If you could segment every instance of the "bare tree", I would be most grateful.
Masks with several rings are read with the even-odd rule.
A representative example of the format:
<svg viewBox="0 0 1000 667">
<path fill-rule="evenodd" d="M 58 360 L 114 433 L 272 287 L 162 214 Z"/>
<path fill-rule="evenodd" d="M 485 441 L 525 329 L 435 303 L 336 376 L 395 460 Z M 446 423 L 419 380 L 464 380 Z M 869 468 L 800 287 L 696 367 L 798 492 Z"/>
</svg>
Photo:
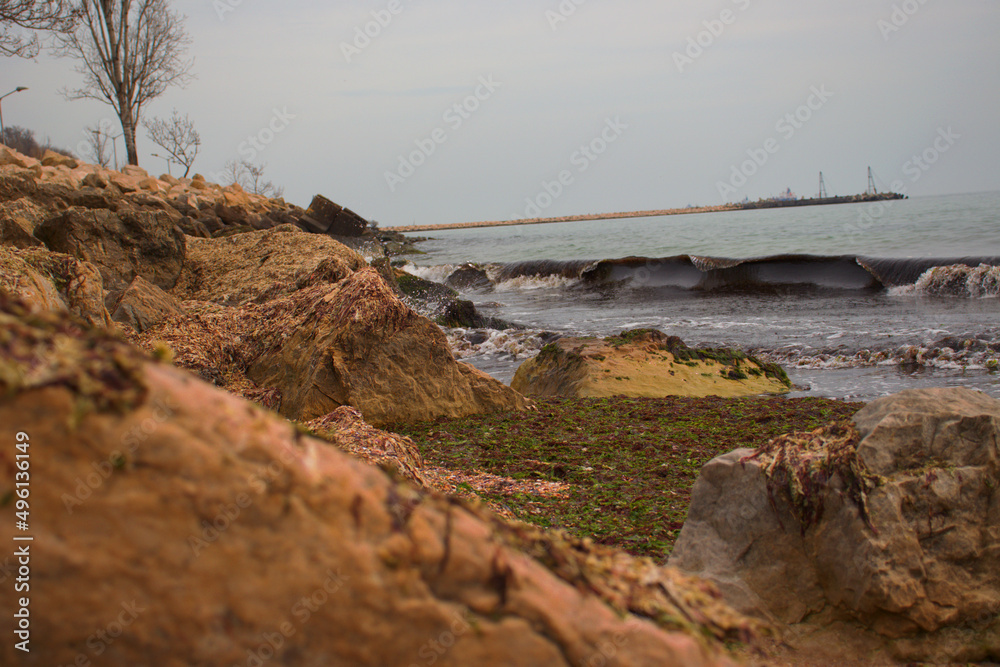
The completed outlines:
<svg viewBox="0 0 1000 667">
<path fill-rule="evenodd" d="M 28 129 L 17 126 L 4 127 L 3 135 L 0 139 L 1 143 L 21 153 L 30 157 L 40 156 L 42 151 L 32 131 Z"/>
<path fill-rule="evenodd" d="M 40 46 L 39 38 L 33 31 L 48 31 L 67 32 L 73 29 L 78 16 L 78 11 L 73 0 L 49 0 L 45 1 L 27 0 L 0 0 L 0 55 L 33 58 L 38 54 Z"/>
<path fill-rule="evenodd" d="M 170 85 L 184 86 L 192 77 L 190 73 L 193 61 L 184 56 L 190 40 L 184 29 L 182 16 L 170 11 L 166 0 L 81 0 L 81 25 L 76 31 L 60 37 L 58 53 L 82 61 L 77 71 L 84 76 L 84 87 L 63 93 L 69 99 L 93 99 L 111 104 L 121 122 L 129 163 L 137 166 L 136 131 L 144 104 L 162 94 Z"/>
<path fill-rule="evenodd" d="M 88 156 L 96 163 L 102 167 L 109 168 L 111 161 L 111 157 L 108 151 L 108 143 L 112 136 L 104 132 L 100 125 L 96 125 L 85 128 L 87 134 Z"/>
<path fill-rule="evenodd" d="M 200 136 L 188 115 L 181 117 L 175 108 L 170 118 L 165 120 L 158 118 L 142 122 L 147 130 L 149 139 L 159 146 L 166 150 L 176 163 L 186 167 L 182 177 L 186 178 L 199 151 L 201 143 Z"/>
<path fill-rule="evenodd" d="M 246 160 L 239 161 L 231 160 L 225 164 L 222 174 L 223 179 L 241 186 L 245 191 L 271 198 L 279 198 L 283 196 L 283 188 L 277 187 L 270 181 L 264 180 L 263 173 L 267 163 L 256 165 Z"/>
</svg>

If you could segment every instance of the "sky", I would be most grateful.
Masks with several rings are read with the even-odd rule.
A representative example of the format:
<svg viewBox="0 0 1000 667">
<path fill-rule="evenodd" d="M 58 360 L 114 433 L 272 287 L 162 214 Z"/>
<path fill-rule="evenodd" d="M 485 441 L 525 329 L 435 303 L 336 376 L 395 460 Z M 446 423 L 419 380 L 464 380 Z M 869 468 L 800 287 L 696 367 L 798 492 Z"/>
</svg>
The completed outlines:
<svg viewBox="0 0 1000 667">
<path fill-rule="evenodd" d="M 284 188 L 285 199 L 305 207 L 319 193 L 385 226 L 446 223 L 709 205 L 776 195 L 789 188 L 799 196 L 816 196 L 822 170 L 829 195 L 864 192 L 870 165 L 880 187 L 915 196 L 1000 190 L 1000 7 L 995 0 L 673 0 L 508 0 L 502 3 L 449 0 L 383 0 L 333 3 L 316 0 L 175 0 L 170 6 L 185 17 L 196 78 L 184 88 L 170 88 L 143 110 L 147 118 L 189 113 L 203 140 L 194 169 L 212 180 L 230 159 L 265 164 L 265 177 Z M 84 127 L 115 117 L 110 107 L 89 101 L 66 101 L 59 90 L 80 85 L 73 61 L 43 55 L 36 60 L 3 59 L 0 94 L 22 85 L 30 89 L 3 100 L 3 120 L 83 155 Z M 140 164 L 157 175 L 168 166 L 140 128 Z"/>
</svg>

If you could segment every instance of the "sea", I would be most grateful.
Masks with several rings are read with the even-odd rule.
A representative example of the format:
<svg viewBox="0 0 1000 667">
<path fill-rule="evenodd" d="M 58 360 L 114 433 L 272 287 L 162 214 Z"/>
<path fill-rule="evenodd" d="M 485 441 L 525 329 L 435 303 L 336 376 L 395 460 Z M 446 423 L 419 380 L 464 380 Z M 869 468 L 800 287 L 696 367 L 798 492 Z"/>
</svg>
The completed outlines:
<svg viewBox="0 0 1000 667">
<path fill-rule="evenodd" d="M 654 328 L 682 338 L 690 347 L 733 347 L 783 365 L 795 386 L 792 395 L 866 401 L 909 388 L 965 386 L 1000 396 L 1000 191 L 861 203 L 435 231 L 417 247 L 424 252 L 402 268 L 427 279 L 445 283 L 457 269 L 474 264 L 489 280 L 458 290 L 484 314 L 510 323 L 509 328 L 445 330 L 457 357 L 508 383 L 519 365 L 559 336 L 605 336 L 636 328 Z"/>
</svg>

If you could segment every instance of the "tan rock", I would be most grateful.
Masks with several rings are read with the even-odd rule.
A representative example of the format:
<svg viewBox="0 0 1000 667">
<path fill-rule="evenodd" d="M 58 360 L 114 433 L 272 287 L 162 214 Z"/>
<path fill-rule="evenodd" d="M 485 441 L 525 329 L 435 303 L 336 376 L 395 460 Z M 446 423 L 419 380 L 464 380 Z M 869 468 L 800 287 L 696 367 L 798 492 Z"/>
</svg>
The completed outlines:
<svg viewBox="0 0 1000 667">
<path fill-rule="evenodd" d="M 0 143 L 0 167 L 13 166 L 27 169 L 40 163 L 37 159 L 30 158 L 15 150 Z"/>
<path fill-rule="evenodd" d="M 785 393 L 789 390 L 787 378 L 779 368 L 732 350 L 692 350 L 676 337 L 669 337 L 655 330 L 638 330 L 605 339 L 589 338 L 564 338 L 548 345 L 535 357 L 526 361 L 518 368 L 511 384 L 515 390 L 532 397 L 602 397 L 620 395 L 636 397 L 693 396 L 717 395 L 725 397 Z"/>
<path fill-rule="evenodd" d="M 104 209 L 90 210 L 73 206 L 61 214 L 48 219 L 35 230 L 35 236 L 42 240 L 49 249 L 69 254 L 94 264 L 100 269 L 107 289 L 124 289 L 137 274 L 162 288 L 172 288 L 180 275 L 185 253 L 185 237 L 175 226 L 169 216 L 163 213 L 122 208 L 116 212 Z"/>
<path fill-rule="evenodd" d="M 146 176 L 136 176 L 118 172 L 112 171 L 108 173 L 108 180 L 125 193 L 134 192 L 140 189 L 139 184 Z"/>
<path fill-rule="evenodd" d="M 137 274 L 128 287 L 114 301 L 113 306 L 109 306 L 112 320 L 130 326 L 138 332 L 143 332 L 173 317 L 182 317 L 185 313 L 180 303 L 173 297 Z"/>
<path fill-rule="evenodd" d="M 148 171 L 136 165 L 126 165 L 120 170 L 123 174 L 135 177 L 141 180 L 149 177 Z"/>
<path fill-rule="evenodd" d="M 178 178 L 173 176 L 169 174 L 162 174 L 159 176 L 159 180 L 171 187 L 177 186 L 181 184 L 181 182 Z"/>
<path fill-rule="evenodd" d="M 81 181 L 81 186 L 86 187 L 92 187 L 100 189 L 104 189 L 108 186 L 109 180 L 107 172 L 94 172 L 83 177 Z"/>
<path fill-rule="evenodd" d="M 581 580 L 566 581 L 529 554 L 534 551 L 571 555 L 555 538 L 526 542 L 473 508 L 413 490 L 323 442 L 303 436 L 287 422 L 171 368 L 145 361 L 113 337 L 80 329 L 56 318 L 28 321 L 23 312 L 0 295 L 0 330 L 15 332 L 0 342 L 0 422 L 26 434 L 32 474 L 30 568 L 43 584 L 31 588 L 31 660 L 38 664 L 166 665 L 296 664 L 373 666 L 423 664 L 541 666 L 616 664 L 683 667 L 733 664 L 703 638 L 657 627 L 653 622 L 610 607 Z M 0 663 L 19 664 L 19 654 L 10 640 L 0 645 Z M 14 637 L 14 606 L 0 618 L 0 633 Z M 0 455 L 4 468 L 16 470 L 13 438 Z M 704 617 L 702 608 L 684 605 L 674 617 Z M 0 540 L 12 545 L 14 521 L 0 525 Z M 695 597 L 697 590 L 670 588 L 678 601 Z"/>
<path fill-rule="evenodd" d="M 155 178 L 148 177 L 140 180 L 137 184 L 138 188 L 142 190 L 154 193 L 159 193 L 165 190 L 162 183 Z"/>
<path fill-rule="evenodd" d="M 265 304 L 262 311 L 265 320 L 282 332 L 280 347 L 259 357 L 246 374 L 259 385 L 277 388 L 283 396 L 280 413 L 290 418 L 307 421 L 326 414 L 345 404 L 358 408 L 368 422 L 376 425 L 524 409 L 531 405 L 520 394 L 469 365 L 456 361 L 440 328 L 404 305 L 374 269 L 368 268 L 353 273 L 329 289 L 325 285 Z"/>
<path fill-rule="evenodd" d="M 19 297 L 36 312 L 54 311 L 72 313 L 94 326 L 111 327 L 111 320 L 104 304 L 104 294 L 100 272 L 93 266 L 67 255 L 50 252 L 41 248 L 31 248 L 23 250 L 0 246 L 0 290 Z"/>
<path fill-rule="evenodd" d="M 24 197 L 14 200 L 0 203 L 0 245 L 4 245 L 19 248 L 42 246 L 42 242 L 33 236 L 33 232 L 45 219 L 49 215 L 48 211 L 39 206 L 29 198 Z"/>
<path fill-rule="evenodd" d="M 910 390 L 874 401 L 855 416 L 855 425 L 835 425 L 809 433 L 781 436 L 756 452 L 741 449 L 707 463 L 693 490 L 689 514 L 671 557 L 671 564 L 718 583 L 727 601 L 742 611 L 806 627 L 837 622 L 859 624 L 889 642 L 899 660 L 941 663 L 978 662 L 1000 655 L 1000 487 L 1000 401 L 964 388 Z"/>
<path fill-rule="evenodd" d="M 331 284 L 367 265 L 360 255 L 332 239 L 306 233 L 291 225 L 284 225 L 270 230 L 240 234 L 218 239 L 189 239 L 184 269 L 174 292 L 178 298 L 213 302 L 229 305 L 238 305 L 251 302 L 260 303 L 320 282 Z"/>
<path fill-rule="evenodd" d="M 78 161 L 70 157 L 48 149 L 43 154 L 41 160 L 42 166 L 57 167 L 65 167 L 69 169 L 75 169 L 79 165 Z"/>
</svg>

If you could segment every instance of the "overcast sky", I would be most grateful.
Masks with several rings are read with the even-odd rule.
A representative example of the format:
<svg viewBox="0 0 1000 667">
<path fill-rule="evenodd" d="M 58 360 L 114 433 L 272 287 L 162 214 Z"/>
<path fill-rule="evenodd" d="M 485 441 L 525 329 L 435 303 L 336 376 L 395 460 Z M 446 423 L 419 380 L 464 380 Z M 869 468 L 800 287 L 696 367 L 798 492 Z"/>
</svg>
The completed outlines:
<svg viewBox="0 0 1000 667">
<path fill-rule="evenodd" d="M 463 221 L 676 207 L 772 196 L 790 187 L 797 195 L 815 196 L 822 169 L 830 195 L 863 192 L 869 164 L 885 186 L 898 182 L 913 196 L 1000 189 L 1000 5 L 994 0 L 727 0 L 702 1 L 512 0 L 491 3 L 450 0 L 382 0 L 358 2 L 231 0 L 177 0 L 171 5 L 186 16 L 197 78 L 184 89 L 172 88 L 145 109 L 148 116 L 168 115 L 173 107 L 192 116 L 204 142 L 194 169 L 211 177 L 231 158 L 266 163 L 266 176 L 285 189 L 286 199 L 306 207 L 317 192 L 385 225 Z M 3 59 L 0 94 L 21 84 L 31 89 L 3 100 L 4 123 L 25 126 L 59 145 L 77 151 L 86 126 L 113 116 L 109 106 L 61 98 L 58 89 L 79 85 L 72 61 Z M 158 175 L 166 166 L 140 130 L 142 165 Z"/>
</svg>

